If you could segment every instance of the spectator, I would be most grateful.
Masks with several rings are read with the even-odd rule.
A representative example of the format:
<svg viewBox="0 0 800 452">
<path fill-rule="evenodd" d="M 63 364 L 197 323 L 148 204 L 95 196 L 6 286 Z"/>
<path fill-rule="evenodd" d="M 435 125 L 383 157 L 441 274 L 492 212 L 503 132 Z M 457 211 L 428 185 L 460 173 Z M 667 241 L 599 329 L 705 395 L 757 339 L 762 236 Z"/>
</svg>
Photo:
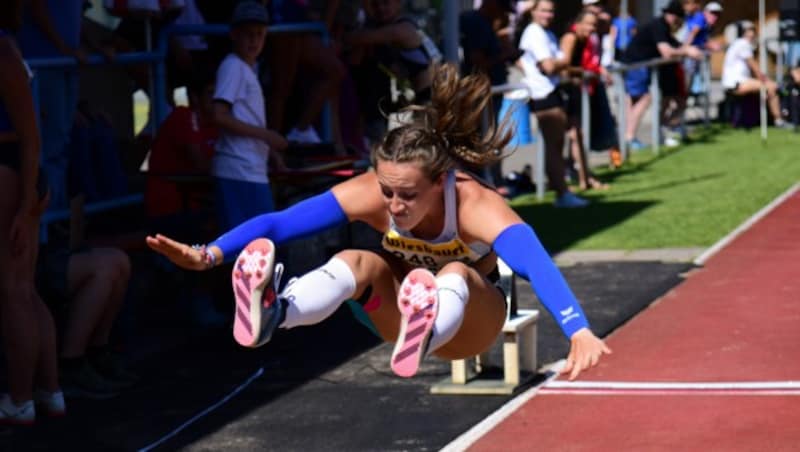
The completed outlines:
<svg viewBox="0 0 800 452">
<path fill-rule="evenodd" d="M 110 343 L 112 328 L 124 301 L 130 275 L 130 262 L 128 256 L 120 250 L 112 248 L 89 249 L 84 247 L 72 251 L 66 246 L 55 246 L 52 242 L 43 248 L 38 263 L 38 285 L 53 312 L 62 318 L 60 339 L 59 366 L 60 380 L 66 397 L 97 398 L 106 398 L 115 396 L 119 390 L 133 385 L 138 378 L 122 366 L 121 360 L 112 350 Z"/>
<path fill-rule="evenodd" d="M 755 25 L 749 21 L 743 21 L 738 24 L 738 38 L 731 43 L 725 54 L 722 75 L 722 85 L 727 92 L 735 96 L 744 96 L 759 93 L 762 87 L 766 87 L 767 97 L 767 105 L 777 127 L 785 127 L 789 125 L 783 118 L 780 107 L 780 101 L 777 91 L 777 84 L 761 71 L 754 57 L 754 51 L 757 36 Z"/>
<path fill-rule="evenodd" d="M 613 46 L 613 56 L 612 60 L 622 60 L 625 52 L 637 30 L 638 26 L 636 19 L 629 15 L 627 11 L 620 11 L 620 14 L 612 20 L 609 32 L 609 39 Z"/>
<path fill-rule="evenodd" d="M 587 152 L 583 144 L 583 134 L 581 120 L 583 114 L 590 114 L 590 111 L 582 112 L 582 90 L 581 86 L 584 82 L 584 58 L 586 47 L 592 44 L 590 40 L 596 29 L 597 17 L 592 11 L 585 9 L 576 17 L 573 28 L 562 36 L 560 47 L 565 59 L 570 64 L 566 69 L 569 79 L 565 86 L 565 90 L 567 97 L 567 106 L 566 110 L 568 123 L 568 135 L 572 158 L 577 166 L 578 183 L 581 189 L 608 189 L 607 185 L 598 180 L 589 169 Z"/>
<path fill-rule="evenodd" d="M 611 84 L 613 80 L 607 69 L 613 62 L 614 56 L 614 49 L 613 44 L 615 39 L 613 35 L 612 16 L 602 0 L 584 0 L 584 10 L 595 14 L 597 18 L 597 24 L 595 32 L 590 35 L 582 55 L 581 66 L 584 70 L 593 74 L 598 77 L 587 82 L 587 89 L 590 96 L 590 111 L 591 135 L 589 139 L 590 147 L 586 151 L 594 149 L 599 150 L 609 150 L 610 168 L 619 168 L 622 163 L 622 157 L 619 146 L 616 121 L 611 112 L 605 84 Z"/>
<path fill-rule="evenodd" d="M 267 43 L 270 80 L 270 87 L 267 105 L 269 118 L 273 129 L 282 133 L 287 130 L 286 139 L 292 142 L 311 144 L 321 143 L 321 139 L 313 126 L 327 101 L 337 101 L 341 84 L 346 74 L 346 68 L 336 55 L 333 47 L 324 44 L 321 36 L 315 33 L 282 33 L 271 35 Z M 309 22 L 314 19 L 307 0 L 271 0 L 270 5 L 272 24 Z M 298 102 L 291 128 L 287 127 L 288 102 L 295 84 L 299 77 L 310 78 L 310 86 L 303 90 L 303 100 Z M 330 17 L 338 6 L 338 1 L 328 1 L 323 17 Z M 335 137 L 333 141 L 341 142 L 341 137 Z M 331 22 L 325 23 L 330 30 Z"/>
<path fill-rule="evenodd" d="M 42 138 L 42 167 L 47 177 L 51 193 L 50 209 L 66 209 L 68 202 L 68 195 L 66 191 L 68 174 L 67 161 L 67 150 L 78 100 L 78 69 L 73 68 L 55 68 L 37 71 Z M 26 13 L 22 28 L 17 37 L 24 59 L 68 56 L 76 58 L 80 62 L 84 62 L 87 56 L 80 46 L 81 23 L 85 4 L 84 0 L 27 0 L 26 5 Z"/>
<path fill-rule="evenodd" d="M 662 10 L 663 14 L 641 27 L 632 39 L 624 55 L 623 62 L 630 64 L 660 58 L 687 57 L 700 60 L 703 56 L 702 51 L 696 47 L 679 43 L 672 35 L 681 27 L 684 17 L 684 10 L 680 0 L 673 0 Z M 633 150 L 640 149 L 645 146 L 635 138 L 639 124 L 651 101 L 649 90 L 651 70 L 647 67 L 625 71 L 625 87 L 629 97 L 630 106 L 626 130 L 626 139 Z M 675 125 L 675 120 L 679 118 L 685 105 L 685 86 L 682 76 L 682 67 L 675 63 L 658 66 L 659 76 L 659 86 L 662 96 L 662 105 L 657 107 L 661 109 L 662 125 Z M 668 136 L 665 144 L 670 146 L 679 144 L 674 137 Z M 673 108 L 667 108 L 674 104 L 678 105 Z"/>
<path fill-rule="evenodd" d="M 377 143 L 382 139 L 388 127 L 385 115 L 396 112 L 402 107 L 411 103 L 422 104 L 429 102 L 432 79 L 432 65 L 441 59 L 441 55 L 430 39 L 423 33 L 414 20 L 403 15 L 403 4 L 401 0 L 367 0 L 366 9 L 367 22 L 363 28 L 350 33 L 344 37 L 344 45 L 349 48 L 362 109 L 366 125 L 365 133 L 370 142 Z"/>
<path fill-rule="evenodd" d="M 145 191 L 145 207 L 147 215 L 159 230 L 169 230 L 180 236 L 202 217 L 203 209 L 211 195 L 203 179 L 210 175 L 211 163 L 218 134 L 218 130 L 214 123 L 214 100 L 215 83 L 213 75 L 205 74 L 201 71 L 194 75 L 188 87 L 189 106 L 175 108 L 160 127 L 152 145 L 148 166 L 148 172 Z M 170 177 L 188 177 L 198 177 L 198 179 L 179 182 Z M 191 241 L 191 237 L 182 239 Z"/>
<path fill-rule="evenodd" d="M 500 85 L 506 83 L 508 73 L 507 64 L 514 61 L 519 54 L 517 50 L 503 45 L 497 33 L 494 23 L 507 21 L 509 13 L 513 11 L 513 6 L 511 0 L 490 0 L 482 2 L 478 9 L 462 12 L 460 18 L 460 26 L 461 34 L 460 41 L 464 56 L 462 67 L 462 73 L 466 75 L 478 72 L 482 72 L 488 75 L 492 85 Z M 496 96 L 492 98 L 496 111 L 499 111 L 500 103 L 496 100 L 500 97 Z"/>
<path fill-rule="evenodd" d="M 523 82 L 528 85 L 532 97 L 531 108 L 535 115 L 544 140 L 546 156 L 546 171 L 549 184 L 555 191 L 557 196 L 555 204 L 558 207 L 573 208 L 589 205 L 587 201 L 575 195 L 569 190 L 565 181 L 565 167 L 562 153 L 567 122 L 562 95 L 558 87 L 560 83 L 559 73 L 566 69 L 570 62 L 565 60 L 557 39 L 549 28 L 555 13 L 555 0 L 536 0 L 528 14 L 531 20 L 522 34 L 519 45 L 520 49 L 524 52 L 520 59 L 524 75 Z"/>
<path fill-rule="evenodd" d="M 64 399 L 58 381 L 54 325 L 52 317 L 37 293 L 34 283 L 34 268 L 38 244 L 37 236 L 40 216 L 47 204 L 45 177 L 36 173 L 40 154 L 39 130 L 29 81 L 30 75 L 12 35 L 21 25 L 22 0 L 11 0 L 0 4 L 0 96 L 0 322 L 4 351 L 7 363 L 8 393 L 0 396 L 0 421 L 4 423 L 31 424 L 35 422 L 37 408 L 47 415 L 63 415 L 65 411 Z"/>
<path fill-rule="evenodd" d="M 256 74 L 255 64 L 263 48 L 267 32 L 268 14 L 263 5 L 254 1 L 242 1 L 236 7 L 232 15 L 230 35 L 234 49 L 222 62 L 217 72 L 214 100 L 214 121 L 220 132 L 212 164 L 212 174 L 216 180 L 216 203 L 219 213 L 219 227 L 227 229 L 255 215 L 274 210 L 274 201 L 268 178 L 268 160 L 273 158 L 279 168 L 283 167 L 282 159 L 278 153 L 287 147 L 287 141 L 276 132 L 267 128 L 263 92 Z"/>
<path fill-rule="evenodd" d="M 501 85 L 506 83 L 508 74 L 507 63 L 515 61 L 519 54 L 518 50 L 502 42 L 495 27 L 495 23 L 504 23 L 508 21 L 508 16 L 514 10 L 511 0 L 488 0 L 482 2 L 478 9 L 463 12 L 460 17 L 460 26 L 461 34 L 460 41 L 464 56 L 462 68 L 462 73 L 466 75 L 479 72 L 487 74 L 492 85 Z M 490 179 L 496 186 L 503 182 L 502 177 L 501 165 L 497 163 L 488 168 Z M 501 110 L 503 95 L 492 95 L 492 110 L 495 115 Z"/>
<path fill-rule="evenodd" d="M 684 7 L 687 15 L 686 24 L 686 35 L 683 42 L 706 51 L 719 51 L 721 47 L 709 39 L 710 33 L 717 22 L 723 10 L 722 6 L 717 2 L 709 2 L 701 10 L 701 2 L 697 0 L 686 0 Z M 708 87 L 704 86 L 698 61 L 687 58 L 684 62 L 684 69 L 689 95 L 697 95 L 706 91 Z"/>
</svg>

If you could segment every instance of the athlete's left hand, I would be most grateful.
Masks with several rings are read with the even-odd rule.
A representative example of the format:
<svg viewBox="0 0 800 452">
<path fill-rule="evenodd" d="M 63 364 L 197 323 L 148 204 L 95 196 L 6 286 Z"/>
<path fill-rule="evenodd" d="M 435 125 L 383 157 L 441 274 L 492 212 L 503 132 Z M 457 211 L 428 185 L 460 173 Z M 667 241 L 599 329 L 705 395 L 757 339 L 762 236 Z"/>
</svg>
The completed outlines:
<svg viewBox="0 0 800 452">
<path fill-rule="evenodd" d="M 562 371 L 562 374 L 569 374 L 569 380 L 572 381 L 583 371 L 595 366 L 603 354 L 611 354 L 612 352 L 602 340 L 594 335 L 594 334 L 589 328 L 584 328 L 572 334 L 570 351 L 567 360 L 566 365 Z"/>
<path fill-rule="evenodd" d="M 209 268 L 204 258 L 204 254 L 198 249 L 174 240 L 160 234 L 146 237 L 146 242 L 149 247 L 155 251 L 160 253 L 166 257 L 172 262 L 182 268 L 189 270 L 205 270 Z"/>
</svg>

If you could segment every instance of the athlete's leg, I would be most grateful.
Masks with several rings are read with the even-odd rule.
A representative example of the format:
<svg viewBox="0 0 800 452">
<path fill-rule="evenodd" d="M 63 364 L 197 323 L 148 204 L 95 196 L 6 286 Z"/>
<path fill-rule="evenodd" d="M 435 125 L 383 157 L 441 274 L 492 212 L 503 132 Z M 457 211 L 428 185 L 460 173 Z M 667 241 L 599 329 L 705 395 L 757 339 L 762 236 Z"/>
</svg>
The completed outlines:
<svg viewBox="0 0 800 452">
<path fill-rule="evenodd" d="M 401 267 L 391 262 L 393 258 L 389 255 L 363 250 L 345 250 L 338 253 L 327 263 L 292 282 L 280 295 L 287 303 L 285 320 L 281 326 L 285 328 L 316 323 L 331 315 L 345 300 L 362 297 L 366 291 L 370 291 L 367 303 L 370 307 L 368 315 L 383 338 L 388 341 L 394 341 L 397 336 L 399 315 L 394 302 L 399 280 L 403 273 Z"/>
<path fill-rule="evenodd" d="M 459 262 L 454 262 L 445 266 L 437 275 L 437 282 L 442 281 L 439 287 L 439 311 L 434 329 L 434 335 L 431 341 L 431 349 L 435 355 L 447 359 L 461 359 L 479 354 L 489 348 L 494 342 L 504 323 L 506 314 L 505 302 L 502 294 L 488 279 L 473 268 Z M 456 299 L 449 301 L 448 299 L 457 298 L 458 285 L 452 283 L 460 277 L 465 282 L 468 290 L 468 301 L 464 304 L 458 303 Z M 451 335 L 449 341 L 433 347 L 437 335 Z M 463 308 L 463 315 L 459 324 L 459 312 Z M 456 290 L 450 289 L 451 285 Z M 454 326 L 456 331 L 452 332 Z"/>
</svg>

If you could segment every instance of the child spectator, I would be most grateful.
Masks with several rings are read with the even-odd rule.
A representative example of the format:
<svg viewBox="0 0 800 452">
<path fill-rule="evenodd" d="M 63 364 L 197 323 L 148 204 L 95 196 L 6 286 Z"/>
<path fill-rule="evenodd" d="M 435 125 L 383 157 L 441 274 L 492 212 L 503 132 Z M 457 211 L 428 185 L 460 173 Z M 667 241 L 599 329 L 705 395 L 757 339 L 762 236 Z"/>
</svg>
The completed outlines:
<svg viewBox="0 0 800 452">
<path fill-rule="evenodd" d="M 203 183 L 203 176 L 210 176 L 211 163 L 218 134 L 218 130 L 213 121 L 214 106 L 213 101 L 215 88 L 213 75 L 198 71 L 187 86 L 189 107 L 178 106 L 174 109 L 158 130 L 151 149 L 145 192 L 145 208 L 148 218 L 157 225 L 159 230 L 170 230 L 179 235 L 186 229 L 203 210 L 204 200 L 211 198 L 207 185 Z M 200 176 L 198 180 L 181 183 L 170 177 Z"/>
<path fill-rule="evenodd" d="M 218 208 L 220 228 L 228 229 L 256 215 L 274 210 L 274 201 L 268 178 L 268 159 L 273 158 L 279 167 L 283 167 L 282 159 L 276 152 L 284 151 L 288 144 L 281 135 L 267 128 L 263 91 L 258 79 L 255 64 L 262 51 L 267 33 L 268 15 L 264 5 L 254 1 L 241 1 L 235 8 L 231 22 L 232 52 L 222 62 L 217 72 L 217 80 L 214 98 L 214 122 L 221 129 L 212 164 L 212 174 L 216 179 L 216 203 Z"/>
</svg>

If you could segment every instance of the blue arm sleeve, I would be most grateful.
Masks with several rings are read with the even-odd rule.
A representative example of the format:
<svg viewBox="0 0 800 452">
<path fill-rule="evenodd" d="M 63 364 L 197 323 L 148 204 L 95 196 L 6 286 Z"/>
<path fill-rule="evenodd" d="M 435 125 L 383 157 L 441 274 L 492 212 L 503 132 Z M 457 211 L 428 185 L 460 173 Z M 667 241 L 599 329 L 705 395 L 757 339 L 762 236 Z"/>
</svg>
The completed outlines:
<svg viewBox="0 0 800 452">
<path fill-rule="evenodd" d="M 569 338 L 577 331 L 589 326 L 586 316 L 568 285 L 560 272 L 530 226 L 526 224 L 515 224 L 505 229 L 496 239 L 493 244 L 493 248 L 499 257 L 516 273 L 530 282 L 539 299 L 557 322 L 565 335 Z"/>
<path fill-rule="evenodd" d="M 295 239 L 306 237 L 327 229 L 348 223 L 347 217 L 333 193 L 329 190 L 324 193 L 304 200 L 295 204 L 284 210 L 256 216 L 222 235 L 208 246 L 214 245 L 220 248 L 226 261 L 232 260 L 251 241 L 257 238 L 266 237 L 273 241 L 276 245 Z"/>
</svg>

